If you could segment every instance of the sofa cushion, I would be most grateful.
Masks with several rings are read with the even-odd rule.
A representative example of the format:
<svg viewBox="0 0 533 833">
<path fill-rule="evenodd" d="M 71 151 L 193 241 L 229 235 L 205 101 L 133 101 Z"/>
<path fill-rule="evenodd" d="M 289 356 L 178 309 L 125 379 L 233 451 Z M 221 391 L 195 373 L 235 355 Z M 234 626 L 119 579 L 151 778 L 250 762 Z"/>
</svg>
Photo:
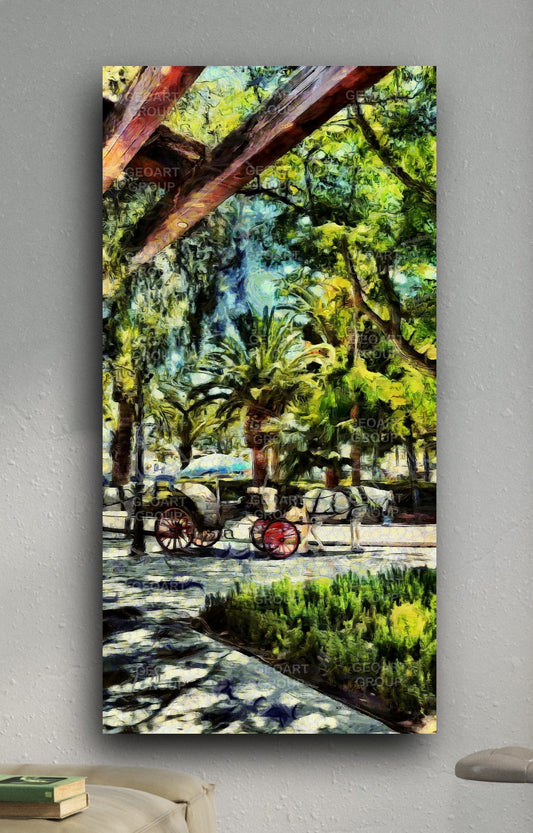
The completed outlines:
<svg viewBox="0 0 533 833">
<path fill-rule="evenodd" d="M 42 764 L 8 765 L 1 764 L 0 774 L 40 774 L 44 773 L 70 775 L 86 775 L 88 785 L 103 785 L 128 788 L 154 794 L 177 804 L 184 804 L 188 833 L 216 833 L 216 824 L 214 800 L 214 787 L 197 777 L 177 771 L 159 768 L 139 767 L 68 765 L 50 765 Z"/>
<path fill-rule="evenodd" d="M 185 817 L 186 805 L 174 803 L 165 798 L 137 790 L 97 785 L 89 785 L 88 789 L 89 797 L 89 809 L 60 821 L 40 819 L 0 819 L 0 833 L 48 833 L 52 831 L 64 833 L 188 833 Z"/>
</svg>

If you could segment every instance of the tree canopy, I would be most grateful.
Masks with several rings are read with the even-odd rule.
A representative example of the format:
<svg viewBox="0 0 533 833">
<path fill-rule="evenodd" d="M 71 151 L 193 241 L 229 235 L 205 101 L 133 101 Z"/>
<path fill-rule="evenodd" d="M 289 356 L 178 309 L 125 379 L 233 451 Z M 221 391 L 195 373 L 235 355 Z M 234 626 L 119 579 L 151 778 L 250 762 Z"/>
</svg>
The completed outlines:
<svg viewBox="0 0 533 833">
<path fill-rule="evenodd" d="M 146 442 L 154 448 L 173 442 L 184 465 L 194 444 L 207 450 L 217 436 L 232 435 L 232 444 L 253 450 L 256 480 L 265 479 L 267 448 L 271 449 L 271 477 L 300 476 L 314 466 L 333 469 L 339 479 L 348 465 L 357 483 L 361 454 L 380 454 L 402 443 L 434 443 L 436 355 L 436 75 L 434 67 L 399 67 L 364 93 L 355 93 L 338 113 L 265 170 L 146 265 L 131 267 L 137 233 L 169 196 L 162 187 L 138 179 L 126 169 L 104 196 L 104 406 L 114 428 L 111 450 L 114 481 L 126 483 L 131 473 L 127 460 L 141 392 L 144 418 L 150 427 Z M 207 67 L 166 116 L 163 126 L 204 148 L 206 154 L 267 99 L 296 69 L 295 67 Z M 104 96 L 113 104 L 135 78 L 136 67 L 104 67 Z M 365 438 L 365 426 L 377 424 L 380 430 Z"/>
</svg>

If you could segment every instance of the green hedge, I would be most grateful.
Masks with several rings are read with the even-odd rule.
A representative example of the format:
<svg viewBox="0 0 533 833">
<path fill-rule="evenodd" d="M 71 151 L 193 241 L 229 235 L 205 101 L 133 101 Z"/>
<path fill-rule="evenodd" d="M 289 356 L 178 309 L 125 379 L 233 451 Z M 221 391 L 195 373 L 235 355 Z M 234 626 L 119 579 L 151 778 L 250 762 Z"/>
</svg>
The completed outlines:
<svg viewBox="0 0 533 833">
<path fill-rule="evenodd" d="M 266 650 L 279 662 L 303 665 L 329 683 L 350 689 L 373 691 L 392 708 L 418 717 L 435 711 L 436 656 L 436 575 L 434 570 L 392 568 L 382 573 L 362 576 L 349 572 L 330 579 L 320 579 L 302 583 L 291 583 L 287 578 L 265 587 L 253 584 L 237 585 L 226 597 L 219 594 L 207 596 L 203 617 L 213 630 L 228 632 L 245 645 Z"/>
</svg>

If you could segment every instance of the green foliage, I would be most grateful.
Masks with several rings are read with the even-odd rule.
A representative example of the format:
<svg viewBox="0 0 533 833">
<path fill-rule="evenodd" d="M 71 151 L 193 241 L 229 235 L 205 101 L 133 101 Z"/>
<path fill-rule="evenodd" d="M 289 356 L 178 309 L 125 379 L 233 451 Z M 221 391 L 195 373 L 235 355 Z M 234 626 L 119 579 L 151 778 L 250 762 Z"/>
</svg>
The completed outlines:
<svg viewBox="0 0 533 833">
<path fill-rule="evenodd" d="M 221 400 L 216 414 L 225 422 L 239 415 L 246 417 L 246 431 L 258 431 L 277 430 L 274 421 L 283 414 L 289 404 L 303 400 L 312 390 L 316 383 L 312 368 L 319 368 L 329 355 L 328 345 L 304 345 L 300 331 L 290 315 L 276 315 L 276 311 L 265 308 L 260 316 L 251 310 L 233 321 L 236 329 L 235 335 L 228 334 L 204 359 L 199 369 L 211 379 L 198 389 L 213 391 L 213 397 Z"/>
<path fill-rule="evenodd" d="M 212 66 L 206 68 L 200 77 L 177 104 L 168 116 L 165 123 L 177 131 L 185 134 L 212 147 L 218 143 L 232 130 L 239 126 L 243 120 L 255 110 L 267 96 L 291 74 L 293 67 L 271 66 Z"/>
<path fill-rule="evenodd" d="M 220 594 L 208 595 L 203 616 L 213 629 L 228 632 L 245 644 L 266 650 L 278 659 L 298 665 L 307 665 L 318 671 L 325 681 L 344 688 L 369 690 L 377 694 L 394 709 L 417 717 L 435 710 L 436 672 L 436 575 L 434 570 L 389 568 L 386 572 L 361 576 L 351 572 L 328 579 L 315 580 L 304 583 L 291 583 L 287 577 L 266 587 L 253 584 L 239 585 L 225 597 Z"/>
<path fill-rule="evenodd" d="M 147 439 L 156 446 L 170 439 L 187 451 L 191 446 L 238 450 L 238 443 L 249 443 L 249 419 L 266 431 L 269 423 L 285 478 L 304 475 L 313 466 L 343 467 L 341 446 L 349 441 L 367 449 L 360 423 L 372 418 L 387 425 L 379 451 L 403 442 L 409 431 L 420 438 L 435 434 L 435 380 L 409 360 L 365 312 L 355 308 L 353 283 L 342 248 L 345 240 L 368 310 L 387 322 L 398 316 L 400 335 L 416 355 L 435 360 L 435 137 L 436 116 L 435 67 L 400 67 L 310 135 L 153 260 L 149 266 L 130 270 L 130 258 L 142 227 L 158 208 L 165 192 L 123 173 L 104 197 L 104 358 L 106 377 L 103 406 L 109 419 L 116 410 L 117 395 L 134 400 L 140 379 L 150 426 Z M 166 117 L 166 125 L 212 148 L 268 98 L 294 72 L 291 66 L 208 67 Z M 116 102 L 141 67 L 104 67 L 105 96 Z M 218 390 L 217 404 L 206 397 Z"/>
</svg>

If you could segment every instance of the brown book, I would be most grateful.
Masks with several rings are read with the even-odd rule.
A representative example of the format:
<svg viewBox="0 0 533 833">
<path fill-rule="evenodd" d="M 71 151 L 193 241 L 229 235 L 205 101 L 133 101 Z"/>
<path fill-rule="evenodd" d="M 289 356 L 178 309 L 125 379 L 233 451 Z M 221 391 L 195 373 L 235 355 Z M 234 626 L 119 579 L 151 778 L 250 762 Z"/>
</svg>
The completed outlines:
<svg viewBox="0 0 533 833">
<path fill-rule="evenodd" d="M 55 803 L 41 802 L 4 802 L 0 803 L 0 818 L 28 818 L 61 819 L 79 812 L 87 808 L 89 802 L 87 793 L 81 794 Z"/>
</svg>

